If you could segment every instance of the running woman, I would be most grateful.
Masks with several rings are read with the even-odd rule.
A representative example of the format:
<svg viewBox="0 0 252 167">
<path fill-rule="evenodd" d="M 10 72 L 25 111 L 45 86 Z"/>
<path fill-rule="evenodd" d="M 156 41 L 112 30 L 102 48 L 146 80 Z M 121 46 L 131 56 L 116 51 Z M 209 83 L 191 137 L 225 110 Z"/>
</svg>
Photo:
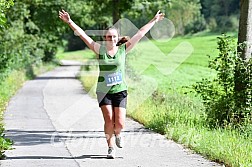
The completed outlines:
<svg viewBox="0 0 252 167">
<path fill-rule="evenodd" d="M 71 19 L 69 14 L 66 11 L 62 10 L 59 13 L 59 18 L 69 25 L 74 32 L 79 35 L 79 36 L 91 50 L 95 52 L 96 57 L 99 61 L 99 74 L 96 93 L 97 93 L 97 99 L 103 115 L 104 121 L 104 130 L 106 137 L 108 147 L 108 151 L 107 158 L 115 158 L 114 140 L 113 139 L 115 135 L 115 143 L 119 148 L 123 148 L 123 142 L 122 137 L 120 134 L 125 125 L 126 112 L 127 98 L 127 86 L 125 80 L 125 59 L 126 55 L 145 35 L 154 25 L 157 22 L 164 18 L 164 14 L 159 11 L 156 14 L 153 19 L 152 19 L 145 25 L 131 38 L 127 40 L 126 38 L 120 38 L 118 30 L 114 27 L 109 27 L 105 32 L 105 45 L 96 42 L 89 36 L 76 24 Z"/>
</svg>

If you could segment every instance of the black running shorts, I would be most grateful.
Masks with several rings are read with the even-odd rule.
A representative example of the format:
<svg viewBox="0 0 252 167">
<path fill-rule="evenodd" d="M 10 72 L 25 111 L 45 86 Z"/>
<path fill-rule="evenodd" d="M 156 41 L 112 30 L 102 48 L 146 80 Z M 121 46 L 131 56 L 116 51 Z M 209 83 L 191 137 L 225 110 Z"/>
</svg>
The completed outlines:
<svg viewBox="0 0 252 167">
<path fill-rule="evenodd" d="M 95 93 L 97 94 L 97 99 L 100 107 L 104 105 L 112 105 L 114 107 L 121 107 L 126 109 L 127 101 L 127 92 L 126 90 L 124 91 L 112 94 L 107 94 L 99 92 Z"/>
</svg>

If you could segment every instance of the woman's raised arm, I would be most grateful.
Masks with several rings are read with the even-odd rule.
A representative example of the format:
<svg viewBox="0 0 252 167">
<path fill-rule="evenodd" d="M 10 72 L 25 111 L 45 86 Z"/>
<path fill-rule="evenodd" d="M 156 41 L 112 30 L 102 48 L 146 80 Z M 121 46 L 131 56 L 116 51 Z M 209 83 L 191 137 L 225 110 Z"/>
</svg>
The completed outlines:
<svg viewBox="0 0 252 167">
<path fill-rule="evenodd" d="M 164 13 L 162 13 L 161 14 L 160 9 L 156 14 L 154 18 L 151 20 L 145 25 L 130 39 L 126 42 L 126 48 L 127 52 L 133 48 L 145 35 L 154 25 L 157 22 L 163 19 L 164 17 Z"/>
<path fill-rule="evenodd" d="M 98 55 L 99 54 L 100 44 L 96 42 L 90 37 L 76 24 L 71 20 L 70 16 L 66 11 L 62 10 L 63 11 L 59 11 L 59 18 L 69 25 L 76 35 L 77 35 L 84 41 L 86 45 Z"/>
</svg>

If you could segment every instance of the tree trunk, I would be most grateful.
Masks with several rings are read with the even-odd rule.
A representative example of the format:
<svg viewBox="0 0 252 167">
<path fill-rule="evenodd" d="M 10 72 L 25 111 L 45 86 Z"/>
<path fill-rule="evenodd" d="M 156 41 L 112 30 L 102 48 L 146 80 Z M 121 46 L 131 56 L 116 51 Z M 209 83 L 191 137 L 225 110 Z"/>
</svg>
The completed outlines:
<svg viewBox="0 0 252 167">
<path fill-rule="evenodd" d="M 245 42 L 248 44 L 244 47 L 246 48 L 238 48 L 238 51 L 241 52 L 241 57 L 246 60 L 247 60 L 251 58 L 252 48 L 251 46 L 252 42 L 252 0 L 240 0 L 240 16 L 239 27 L 238 42 L 239 44 Z"/>
<path fill-rule="evenodd" d="M 120 18 L 119 3 L 120 0 L 113 0 L 113 24 L 115 24 Z"/>
<path fill-rule="evenodd" d="M 248 110 L 249 112 L 249 108 L 251 101 L 251 90 L 250 92 L 251 86 L 251 76 L 250 65 L 248 64 L 251 57 L 252 50 L 251 46 L 252 42 L 252 0 L 240 0 L 240 16 L 239 25 L 238 44 L 246 44 L 244 45 L 238 45 L 237 50 L 242 61 L 238 60 L 237 59 L 235 70 L 235 79 L 234 77 L 235 85 L 234 89 L 235 95 L 236 111 L 239 118 L 242 118 L 246 115 L 242 114 L 247 112 L 245 111 Z"/>
</svg>

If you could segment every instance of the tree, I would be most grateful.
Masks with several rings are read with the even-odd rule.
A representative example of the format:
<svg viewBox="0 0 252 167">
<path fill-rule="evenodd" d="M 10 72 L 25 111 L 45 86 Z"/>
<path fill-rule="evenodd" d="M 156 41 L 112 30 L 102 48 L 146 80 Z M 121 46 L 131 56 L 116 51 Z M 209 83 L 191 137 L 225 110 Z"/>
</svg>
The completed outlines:
<svg viewBox="0 0 252 167">
<path fill-rule="evenodd" d="M 16 0 L 15 5 L 6 11 L 6 15 L 7 23 L 8 27 L 3 28 L 0 34 L 0 65 L 0 72 L 4 73 L 5 69 L 21 68 L 26 67 L 32 64 L 40 63 L 41 59 L 49 61 L 52 60 L 56 52 L 57 47 L 61 41 L 61 37 L 67 28 L 58 18 L 58 10 L 60 10 L 62 6 L 66 6 L 67 4 L 66 0 L 59 1 L 55 2 L 55 1 L 50 2 L 43 0 L 29 1 L 31 0 Z"/>
<path fill-rule="evenodd" d="M 241 51 L 241 56 L 243 59 L 247 59 L 247 60 L 251 58 L 252 48 L 252 27 L 252 0 L 241 0 L 240 3 L 240 17 L 239 26 L 238 43 L 240 44 L 245 42 L 247 43 L 244 49 L 239 47 L 238 50 Z"/>
<path fill-rule="evenodd" d="M 205 24 L 204 19 L 200 12 L 201 6 L 200 1 L 198 0 L 183 0 L 181 1 L 172 1 L 171 5 L 168 8 L 168 15 L 169 17 L 173 22 L 176 28 L 177 34 L 184 35 L 185 33 L 201 31 L 205 28 Z M 198 30 L 194 28 L 199 27 Z"/>
<path fill-rule="evenodd" d="M 103 30 L 110 26 L 114 24 L 122 17 L 125 12 L 129 11 L 134 4 L 133 0 L 102 0 L 88 1 L 84 1 L 78 0 L 80 1 L 79 3 L 73 2 L 69 8 L 68 6 L 68 10 L 71 15 L 73 19 L 79 26 L 84 28 L 85 29 L 92 29 Z M 67 49 L 68 51 L 72 50 L 76 50 L 85 48 L 85 44 L 80 40 L 82 39 L 78 38 L 71 33 L 67 35 L 67 42 L 68 40 Z M 98 39 L 96 40 L 100 40 L 100 36 L 98 37 L 92 37 Z M 74 1 L 72 0 L 67 0 L 70 1 Z"/>
<path fill-rule="evenodd" d="M 243 117 L 246 117 L 248 114 L 251 115 L 251 104 L 252 96 L 251 98 L 252 84 L 252 71 L 251 73 L 252 67 L 251 55 L 252 53 L 252 19 L 252 0 L 240 0 L 240 19 L 239 23 L 238 44 L 237 50 L 238 52 L 238 58 L 236 63 L 235 72 L 235 87 L 234 87 L 236 102 L 236 107 L 239 112 L 243 114 Z"/>
<path fill-rule="evenodd" d="M 63 8 L 73 14 L 73 18 L 76 19 L 82 18 L 81 23 L 85 22 L 87 20 L 91 18 L 88 15 L 89 11 L 86 9 L 86 5 L 87 1 L 82 1 L 66 0 L 56 1 L 38 0 L 34 1 L 26 0 L 16 0 L 15 5 L 9 10 L 7 15 L 9 22 L 11 28 L 15 31 L 19 33 L 12 33 L 15 34 L 23 34 L 20 38 L 16 38 L 17 41 L 20 41 L 19 43 L 23 43 L 19 39 L 26 37 L 26 43 L 23 44 L 28 51 L 27 47 L 29 46 L 31 51 L 29 55 L 39 60 L 41 57 L 43 61 L 49 61 L 53 60 L 57 50 L 57 46 L 62 45 L 62 37 L 64 33 L 68 30 L 68 27 L 64 25 L 64 23 L 59 20 L 58 15 L 58 11 Z M 38 55 L 37 50 L 41 49 Z M 15 26 L 15 24 L 19 25 L 21 26 Z M 86 23 L 84 26 L 88 25 Z"/>
<path fill-rule="evenodd" d="M 132 0 L 95 0 L 97 1 L 92 1 L 91 0 L 90 5 L 93 6 L 93 10 L 91 11 L 91 15 L 93 15 L 95 19 L 97 24 L 102 23 L 100 24 L 104 24 L 99 26 L 103 27 L 107 27 L 110 24 L 114 24 L 122 17 L 122 13 L 129 11 L 134 4 L 134 1 Z"/>
</svg>

